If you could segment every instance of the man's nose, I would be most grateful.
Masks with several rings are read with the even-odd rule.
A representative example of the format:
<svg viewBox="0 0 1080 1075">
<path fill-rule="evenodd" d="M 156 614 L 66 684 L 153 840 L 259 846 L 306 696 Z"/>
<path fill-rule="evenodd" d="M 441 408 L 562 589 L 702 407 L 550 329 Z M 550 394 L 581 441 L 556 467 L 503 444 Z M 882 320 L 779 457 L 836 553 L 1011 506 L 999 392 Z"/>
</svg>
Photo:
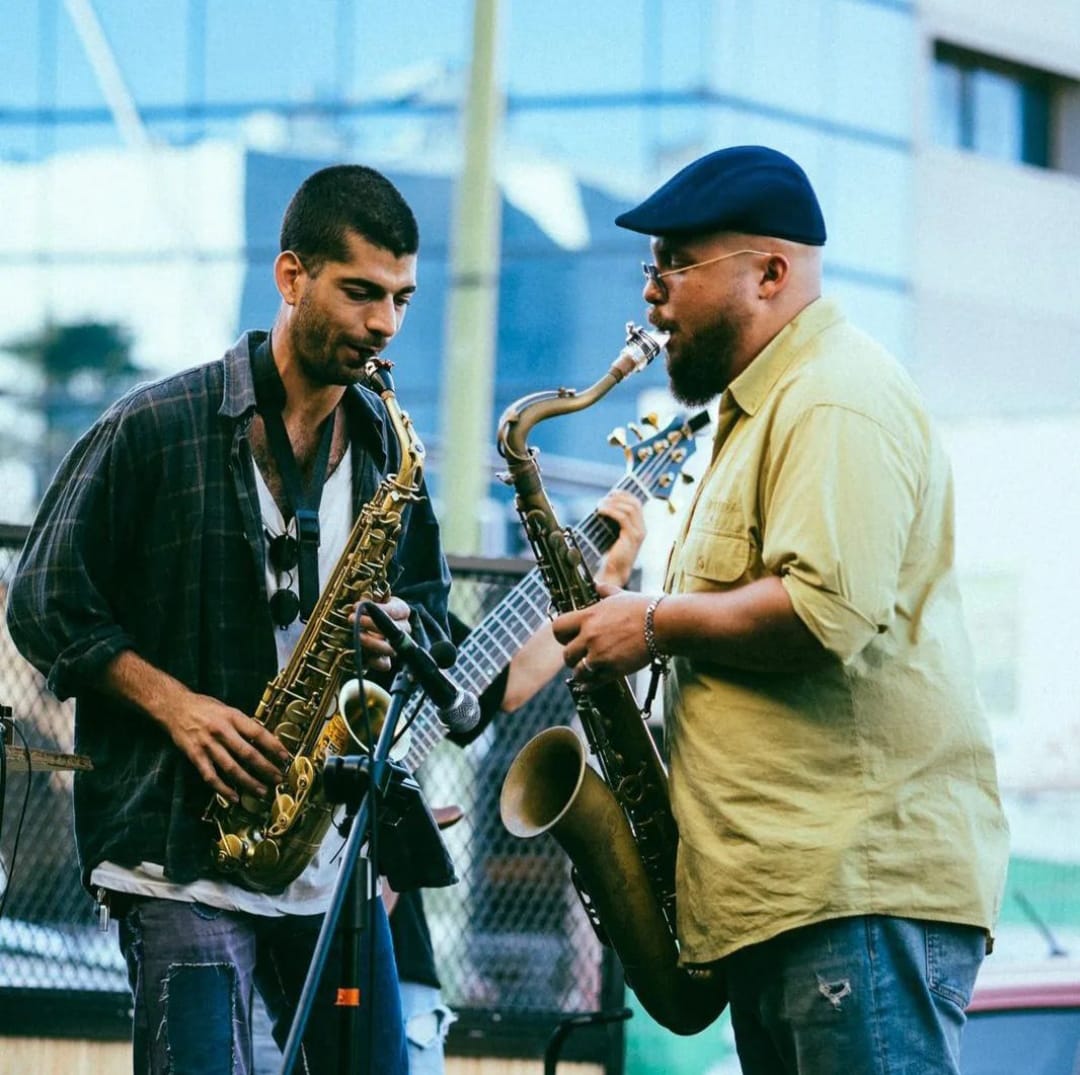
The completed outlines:
<svg viewBox="0 0 1080 1075">
<path fill-rule="evenodd" d="M 647 277 L 645 283 L 642 294 L 645 302 L 651 306 L 655 306 L 663 304 L 667 299 L 667 291 L 663 282 L 655 280 L 651 277 Z"/>
<path fill-rule="evenodd" d="M 378 301 L 372 303 L 366 308 L 365 327 L 369 333 L 380 336 L 388 340 L 399 330 L 401 319 L 401 313 L 392 295 L 388 295 Z"/>
</svg>

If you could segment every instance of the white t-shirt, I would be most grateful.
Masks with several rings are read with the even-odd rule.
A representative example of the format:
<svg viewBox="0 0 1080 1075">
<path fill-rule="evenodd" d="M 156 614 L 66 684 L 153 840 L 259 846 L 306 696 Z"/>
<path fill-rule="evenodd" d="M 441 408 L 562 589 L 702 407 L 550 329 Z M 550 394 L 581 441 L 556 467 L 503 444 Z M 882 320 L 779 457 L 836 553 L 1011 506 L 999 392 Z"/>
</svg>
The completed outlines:
<svg viewBox="0 0 1080 1075">
<path fill-rule="evenodd" d="M 182 886 L 165 880 L 162 865 L 144 862 L 134 868 L 126 868 L 105 860 L 93 869 L 90 884 L 115 891 L 150 897 L 202 903 L 215 907 L 266 916 L 310 915 L 324 912 L 328 906 L 338 868 L 338 857 L 346 841 L 331 827 L 319 850 L 300 876 L 277 895 L 252 892 L 223 880 L 203 878 Z M 331 576 L 348 540 L 352 526 L 351 447 L 324 485 L 320 506 L 319 584 L 323 584 Z M 276 537 L 287 530 L 281 513 L 257 467 L 255 473 L 264 532 Z M 306 626 L 297 619 L 287 629 L 274 628 L 279 671 L 286 665 Z M 266 557 L 266 584 L 268 597 L 285 584 Z M 291 585 L 297 589 L 297 576 L 294 568 Z M 290 530 L 295 537 L 295 519 Z"/>
</svg>

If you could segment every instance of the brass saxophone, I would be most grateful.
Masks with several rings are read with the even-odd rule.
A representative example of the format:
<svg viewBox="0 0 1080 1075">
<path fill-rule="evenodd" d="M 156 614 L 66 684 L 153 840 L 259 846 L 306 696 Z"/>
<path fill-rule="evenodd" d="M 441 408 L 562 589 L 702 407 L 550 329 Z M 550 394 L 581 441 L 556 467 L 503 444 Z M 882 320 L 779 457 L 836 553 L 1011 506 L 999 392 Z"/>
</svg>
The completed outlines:
<svg viewBox="0 0 1080 1075">
<path fill-rule="evenodd" d="M 366 383 L 381 396 L 400 450 L 399 471 L 384 478 L 357 518 L 343 552 L 324 588 L 287 666 L 267 685 L 253 717 L 276 735 L 292 755 L 284 777 L 267 802 L 245 793 L 235 805 L 220 795 L 212 798 L 204 817 L 218 829 L 212 852 L 214 868 L 242 887 L 261 892 L 279 892 L 303 871 L 318 849 L 333 820 L 334 806 L 324 796 L 320 774 L 327 756 L 343 753 L 350 738 L 349 728 L 366 703 L 374 727 L 380 726 L 389 708 L 389 695 L 368 681 L 361 692 L 355 680 L 344 681 L 353 657 L 353 629 L 348 616 L 359 600 L 384 601 L 390 594 L 387 571 L 401 533 L 403 513 L 409 502 L 418 500 L 425 452 L 407 414 L 400 409 L 386 360 L 373 360 L 365 366 Z"/>
<path fill-rule="evenodd" d="M 695 1034 L 711 1023 L 725 1007 L 727 997 L 712 978 L 679 967 L 675 914 L 675 863 L 678 833 L 670 807 L 666 770 L 626 678 L 593 687 L 572 679 L 568 684 L 589 743 L 603 774 L 603 780 L 589 767 L 585 746 L 569 727 L 553 727 L 538 734 L 517 754 L 505 778 L 499 804 L 503 823 L 512 834 L 528 839 L 549 831 L 572 860 L 574 884 L 596 932 L 619 956 L 627 981 L 650 1016 L 675 1034 Z M 625 346 L 605 376 L 583 392 L 563 388 L 528 395 L 510 406 L 499 421 L 499 450 L 508 463 L 507 481 L 516 487 L 516 505 L 555 609 L 562 613 L 589 606 L 600 598 L 570 529 L 562 529 L 545 494 L 533 449 L 526 448 L 527 433 L 541 420 L 590 407 L 627 376 L 643 368 L 663 349 L 668 334 L 643 330 L 630 323 Z"/>
</svg>

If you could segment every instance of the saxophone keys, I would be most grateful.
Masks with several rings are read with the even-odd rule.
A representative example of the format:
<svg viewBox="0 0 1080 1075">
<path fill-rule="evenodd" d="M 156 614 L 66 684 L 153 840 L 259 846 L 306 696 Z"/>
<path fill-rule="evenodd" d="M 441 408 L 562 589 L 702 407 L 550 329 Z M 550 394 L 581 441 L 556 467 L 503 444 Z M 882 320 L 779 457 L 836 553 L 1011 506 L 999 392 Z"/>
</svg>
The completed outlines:
<svg viewBox="0 0 1080 1075">
<path fill-rule="evenodd" d="M 302 755 L 293 759 L 287 774 L 285 783 L 298 797 L 314 784 L 315 766 L 309 757 Z"/>
<path fill-rule="evenodd" d="M 273 732 L 291 754 L 295 754 L 300 748 L 303 738 L 303 731 L 300 724 L 291 720 L 282 719 Z M 291 707 L 297 703 L 290 703 L 286 710 Z"/>
<path fill-rule="evenodd" d="M 253 794 L 245 792 L 240 796 L 238 807 L 250 815 L 258 817 L 264 809 L 264 801 Z"/>
<path fill-rule="evenodd" d="M 296 816 L 298 808 L 297 799 L 287 794 L 277 794 L 270 811 L 270 824 L 267 829 L 267 836 L 280 835 L 290 828 Z"/>
<path fill-rule="evenodd" d="M 252 855 L 251 865 L 254 872 L 263 872 L 274 869 L 281 857 L 280 847 L 275 840 L 267 838 L 257 844 Z"/>
<path fill-rule="evenodd" d="M 240 837 L 233 833 L 224 834 L 216 843 L 216 860 L 218 867 L 224 870 L 235 868 L 242 860 L 244 856 L 244 843 Z"/>
</svg>

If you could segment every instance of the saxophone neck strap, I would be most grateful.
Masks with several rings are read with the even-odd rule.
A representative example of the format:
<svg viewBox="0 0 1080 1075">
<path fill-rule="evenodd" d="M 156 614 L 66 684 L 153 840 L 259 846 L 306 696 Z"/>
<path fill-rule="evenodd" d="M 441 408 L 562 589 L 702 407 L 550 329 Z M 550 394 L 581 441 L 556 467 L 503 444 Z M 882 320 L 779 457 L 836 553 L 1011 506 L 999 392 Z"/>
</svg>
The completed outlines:
<svg viewBox="0 0 1080 1075">
<path fill-rule="evenodd" d="M 322 423 L 318 450 L 310 476 L 305 480 L 295 456 L 282 416 L 285 399 L 285 391 L 272 356 L 269 335 L 254 351 L 252 363 L 257 405 L 265 427 L 269 446 L 279 473 L 288 510 L 286 519 L 295 518 L 297 531 L 300 619 L 308 622 L 317 602 L 320 590 L 318 556 L 320 540 L 319 508 L 327 474 L 334 424 L 334 412 Z"/>
</svg>

